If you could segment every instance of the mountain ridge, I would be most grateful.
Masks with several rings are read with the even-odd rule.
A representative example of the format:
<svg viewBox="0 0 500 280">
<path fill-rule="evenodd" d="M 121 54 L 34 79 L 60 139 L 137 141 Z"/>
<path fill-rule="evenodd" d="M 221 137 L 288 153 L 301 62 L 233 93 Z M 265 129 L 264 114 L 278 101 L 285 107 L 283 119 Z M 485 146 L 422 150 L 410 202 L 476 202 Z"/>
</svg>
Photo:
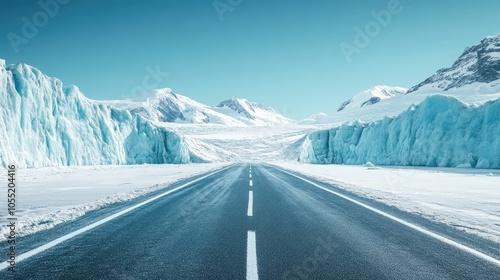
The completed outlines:
<svg viewBox="0 0 500 280">
<path fill-rule="evenodd" d="M 127 110 L 134 114 L 138 114 L 154 122 L 206 124 L 211 123 L 231 126 L 274 125 L 286 124 L 291 122 L 291 120 L 276 112 L 272 107 L 264 105 L 241 98 L 231 98 L 223 101 L 214 106 L 207 105 L 194 100 L 186 96 L 175 93 L 172 89 L 168 88 L 154 90 L 133 98 L 125 100 L 113 100 L 97 101 L 105 104 Z"/>
<path fill-rule="evenodd" d="M 500 34 L 493 36 L 489 36 L 481 40 L 479 44 L 466 47 L 462 54 L 458 58 L 450 67 L 440 69 L 434 74 L 422 82 L 412 87 L 408 90 L 407 94 L 421 90 L 430 90 L 447 91 L 475 83 L 490 83 L 500 79 Z"/>
<path fill-rule="evenodd" d="M 373 121 L 381 119 L 387 116 L 396 116 L 410 106 L 420 104 L 427 96 L 438 94 L 452 96 L 466 103 L 479 105 L 490 100 L 500 99 L 500 34 L 483 38 L 479 44 L 466 47 L 464 51 L 450 67 L 439 69 L 435 74 L 401 94 L 397 94 L 389 98 L 371 98 L 369 89 L 355 95 L 350 99 L 341 104 L 338 110 L 332 114 L 313 116 L 299 122 L 309 124 L 328 124 L 337 125 L 358 120 Z"/>
</svg>

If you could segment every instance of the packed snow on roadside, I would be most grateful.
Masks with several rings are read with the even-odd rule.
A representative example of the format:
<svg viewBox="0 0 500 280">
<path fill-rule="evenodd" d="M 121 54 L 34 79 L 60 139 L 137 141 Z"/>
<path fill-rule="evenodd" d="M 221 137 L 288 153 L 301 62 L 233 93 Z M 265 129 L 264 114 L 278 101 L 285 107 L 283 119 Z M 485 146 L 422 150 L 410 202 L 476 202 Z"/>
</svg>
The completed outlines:
<svg viewBox="0 0 500 280">
<path fill-rule="evenodd" d="M 42 230 L 51 228 L 58 224 L 76 219 L 87 212 L 101 208 L 114 203 L 128 201 L 132 199 L 169 186 L 175 182 L 199 174 L 215 170 L 230 163 L 211 163 L 209 164 L 164 165 L 116 165 L 94 166 L 49 167 L 29 169 L 20 169 L 16 171 L 16 177 L 17 187 L 16 191 L 18 202 L 16 209 L 16 214 L 19 218 L 19 224 L 17 230 L 18 236 L 23 236 Z M 7 227 L 1 227 L 0 240 L 5 240 L 7 235 Z M 7 212 L 6 203 L 0 203 L 0 212 L 3 217 Z M 7 181 L 6 172 L 1 172 L 0 181 Z"/>
<path fill-rule="evenodd" d="M 337 185 L 342 188 L 362 196 L 370 198 L 398 208 L 404 211 L 418 214 L 431 220 L 449 225 L 462 230 L 500 243 L 500 170 L 448 168 L 412 167 L 377 167 L 369 163 L 364 166 L 330 165 L 317 165 L 288 162 L 273 163 L 284 168 L 310 176 L 321 181 Z"/>
</svg>

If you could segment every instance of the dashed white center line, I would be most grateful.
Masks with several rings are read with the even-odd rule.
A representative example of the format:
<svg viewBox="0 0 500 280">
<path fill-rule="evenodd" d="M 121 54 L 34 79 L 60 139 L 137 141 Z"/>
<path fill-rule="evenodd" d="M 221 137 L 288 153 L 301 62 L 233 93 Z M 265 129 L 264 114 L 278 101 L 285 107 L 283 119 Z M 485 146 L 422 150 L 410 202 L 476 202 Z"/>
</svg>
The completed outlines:
<svg viewBox="0 0 500 280">
<path fill-rule="evenodd" d="M 253 216 L 253 191 L 249 191 L 249 196 L 248 205 L 247 216 Z"/>
<path fill-rule="evenodd" d="M 246 279 L 249 280 L 258 280 L 257 254 L 256 253 L 256 235 L 255 231 L 248 231 L 247 240 L 247 264 Z"/>
<path fill-rule="evenodd" d="M 247 253 L 246 280 L 258 280 L 257 252 L 256 251 L 256 235 L 255 231 L 248 231 L 247 240 Z M 253 191 L 249 191 L 248 207 L 247 214 L 248 218 L 253 216 Z M 250 163 L 249 174 L 249 186 L 252 187 L 253 185 L 251 165 Z"/>
</svg>

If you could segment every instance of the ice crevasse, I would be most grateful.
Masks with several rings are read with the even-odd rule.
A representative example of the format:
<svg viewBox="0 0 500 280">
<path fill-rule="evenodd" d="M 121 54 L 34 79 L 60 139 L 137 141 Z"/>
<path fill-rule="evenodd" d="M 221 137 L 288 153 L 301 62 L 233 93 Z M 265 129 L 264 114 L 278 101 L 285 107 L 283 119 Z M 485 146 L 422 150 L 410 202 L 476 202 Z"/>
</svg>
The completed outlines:
<svg viewBox="0 0 500 280">
<path fill-rule="evenodd" d="M 441 95 L 433 95 L 428 97 L 419 104 L 411 107 L 397 116 L 370 123 L 354 122 L 330 129 L 318 131 L 308 135 L 304 139 L 300 149 L 299 161 L 308 163 L 323 164 L 362 164 L 368 162 L 381 165 L 393 165 L 447 167 L 500 168 L 500 99 L 486 102 L 481 105 L 468 105 L 453 97 Z"/>
</svg>

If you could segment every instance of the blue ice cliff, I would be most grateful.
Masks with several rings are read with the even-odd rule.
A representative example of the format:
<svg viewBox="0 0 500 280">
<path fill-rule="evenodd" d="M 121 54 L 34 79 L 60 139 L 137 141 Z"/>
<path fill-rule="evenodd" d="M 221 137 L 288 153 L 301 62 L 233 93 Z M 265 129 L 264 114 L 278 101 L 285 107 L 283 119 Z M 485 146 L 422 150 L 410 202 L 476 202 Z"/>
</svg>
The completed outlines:
<svg viewBox="0 0 500 280">
<path fill-rule="evenodd" d="M 88 99 L 74 86 L 64 86 L 60 80 L 46 76 L 37 69 L 24 64 L 6 65 L 5 60 L 0 61 L 0 167 L 15 164 L 20 167 L 32 167 L 66 165 L 127 164 L 158 163 L 177 163 L 200 162 L 205 160 L 191 152 L 183 137 L 171 131 L 154 125 L 137 115 L 131 115 L 127 110 L 120 110 Z"/>
<path fill-rule="evenodd" d="M 423 166 L 442 167 L 500 168 L 500 99 L 490 101 L 478 106 L 468 105 L 453 97 L 433 94 L 416 106 L 411 107 L 396 117 L 391 118 L 387 117 L 379 121 L 368 123 L 357 122 L 346 124 L 327 130 L 318 131 L 306 136 L 300 148 L 299 161 L 308 163 L 323 164 L 362 164 L 368 162 L 381 165 Z"/>
</svg>

